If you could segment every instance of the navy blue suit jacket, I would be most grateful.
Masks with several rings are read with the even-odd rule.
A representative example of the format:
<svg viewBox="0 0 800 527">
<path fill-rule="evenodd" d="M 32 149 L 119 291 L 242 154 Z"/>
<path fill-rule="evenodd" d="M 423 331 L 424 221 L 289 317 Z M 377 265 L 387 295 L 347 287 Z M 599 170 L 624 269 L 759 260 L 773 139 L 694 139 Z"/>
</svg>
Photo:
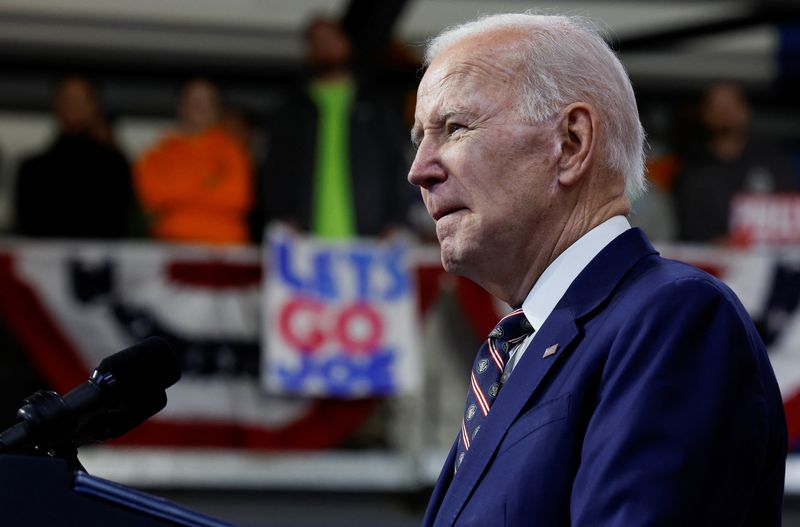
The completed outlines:
<svg viewBox="0 0 800 527">
<path fill-rule="evenodd" d="M 423 525 L 538 526 L 767 526 L 780 525 L 787 440 L 785 419 L 780 394 L 764 347 L 749 317 L 735 295 L 723 283 L 691 266 L 659 257 L 640 229 L 630 229 L 614 240 L 582 271 L 536 335 L 500 393 L 456 476 L 453 472 L 454 450 L 450 454 L 435 487 Z M 558 352 L 543 359 L 544 350 L 557 343 Z"/>
</svg>

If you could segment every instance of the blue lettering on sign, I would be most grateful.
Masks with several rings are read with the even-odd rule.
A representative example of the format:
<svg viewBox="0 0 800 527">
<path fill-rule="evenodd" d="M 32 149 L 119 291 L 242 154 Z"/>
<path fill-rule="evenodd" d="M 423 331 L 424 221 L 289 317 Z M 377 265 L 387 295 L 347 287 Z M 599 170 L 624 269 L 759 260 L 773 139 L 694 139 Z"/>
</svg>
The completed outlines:
<svg viewBox="0 0 800 527">
<path fill-rule="evenodd" d="M 354 388 L 359 387 L 359 393 L 374 395 L 385 395 L 395 393 L 396 387 L 391 371 L 396 359 L 396 351 L 389 348 L 380 348 L 375 354 L 368 357 L 360 356 L 356 360 L 343 354 L 322 358 L 305 355 L 301 356 L 300 366 L 293 370 L 282 365 L 277 367 L 277 373 L 284 390 L 288 392 L 301 393 L 305 391 L 306 383 L 312 379 L 320 379 L 323 383 L 325 393 L 334 396 L 348 397 L 354 395 Z"/>
<path fill-rule="evenodd" d="M 275 240 L 270 243 L 271 253 L 274 255 L 272 272 L 278 272 L 282 281 L 293 289 L 300 291 L 305 290 L 305 285 L 302 279 L 294 273 L 293 267 L 290 263 L 290 245 L 284 240 Z"/>
<path fill-rule="evenodd" d="M 333 255 L 330 251 L 321 251 L 313 256 L 313 267 L 315 274 L 315 291 L 318 296 L 322 298 L 331 300 L 336 299 L 339 295 L 333 275 L 333 267 L 332 263 Z"/>
<path fill-rule="evenodd" d="M 373 266 L 374 259 L 372 254 L 367 252 L 360 252 L 356 251 L 349 254 L 349 259 L 356 277 L 356 298 L 359 300 L 367 300 L 371 297 L 370 292 L 369 279 L 370 271 Z"/>
<path fill-rule="evenodd" d="M 292 260 L 293 255 L 292 244 L 287 240 L 279 240 L 271 243 L 274 264 L 273 269 L 277 271 L 283 282 L 296 291 L 314 295 L 321 298 L 330 299 L 337 299 L 338 293 L 332 271 L 332 261 L 333 253 L 329 251 L 320 251 L 312 256 L 312 276 L 302 277 L 296 273 Z"/>
<path fill-rule="evenodd" d="M 403 264 L 407 250 L 405 246 L 395 245 L 386 253 L 386 257 L 384 262 L 386 270 L 392 279 L 389 287 L 385 293 L 383 298 L 387 300 L 394 300 L 408 293 L 410 286 L 409 274 Z"/>
<path fill-rule="evenodd" d="M 404 264 L 408 249 L 405 245 L 399 244 L 393 245 L 388 248 L 376 247 L 367 249 L 364 245 L 351 247 L 321 248 L 313 254 L 310 276 L 301 276 L 297 271 L 294 248 L 291 239 L 283 238 L 270 242 L 273 259 L 272 272 L 277 272 L 281 280 L 288 286 L 297 292 L 313 295 L 320 299 L 334 300 L 347 296 L 362 301 L 375 300 L 394 301 L 409 293 L 411 284 L 409 274 Z M 346 266 L 355 278 L 356 290 L 352 292 L 341 291 L 335 277 L 336 266 Z M 386 289 L 378 291 L 374 284 L 375 278 L 382 273 L 389 278 Z"/>
</svg>

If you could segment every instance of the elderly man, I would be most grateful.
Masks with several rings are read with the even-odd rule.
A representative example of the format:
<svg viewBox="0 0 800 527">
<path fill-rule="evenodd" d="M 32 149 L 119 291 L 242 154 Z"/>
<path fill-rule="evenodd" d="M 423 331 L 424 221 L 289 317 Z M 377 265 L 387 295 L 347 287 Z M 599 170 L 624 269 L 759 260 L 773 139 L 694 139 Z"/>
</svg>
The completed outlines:
<svg viewBox="0 0 800 527">
<path fill-rule="evenodd" d="M 745 310 L 728 287 L 693 267 L 660 258 L 641 231 L 628 225 L 629 194 L 642 190 L 642 131 L 632 88 L 623 67 L 598 34 L 580 19 L 559 16 L 495 15 L 449 30 L 430 43 L 426 58 L 428 68 L 420 84 L 412 139 L 418 149 L 408 180 L 420 188 L 427 210 L 435 220 L 445 269 L 469 277 L 514 308 L 489 335 L 472 367 L 463 424 L 436 486 L 425 517 L 424 525 L 600 525 L 605 526 L 780 525 L 786 442 L 786 426 L 779 391 L 764 348 Z"/>
</svg>

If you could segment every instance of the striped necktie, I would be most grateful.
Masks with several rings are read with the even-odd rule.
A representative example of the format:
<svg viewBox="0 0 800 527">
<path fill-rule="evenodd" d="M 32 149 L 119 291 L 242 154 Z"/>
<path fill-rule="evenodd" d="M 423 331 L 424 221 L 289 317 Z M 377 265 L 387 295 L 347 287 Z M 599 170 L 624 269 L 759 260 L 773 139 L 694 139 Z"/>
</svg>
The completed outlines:
<svg viewBox="0 0 800 527">
<path fill-rule="evenodd" d="M 508 361 L 511 349 L 532 333 L 533 329 L 521 309 L 517 309 L 504 317 L 490 333 L 478 352 L 470 374 L 470 388 L 467 395 L 465 412 L 462 419 L 462 425 L 458 440 L 457 455 L 454 469 L 457 471 L 487 416 L 491 407 L 501 388 L 501 378 L 504 368 Z"/>
</svg>

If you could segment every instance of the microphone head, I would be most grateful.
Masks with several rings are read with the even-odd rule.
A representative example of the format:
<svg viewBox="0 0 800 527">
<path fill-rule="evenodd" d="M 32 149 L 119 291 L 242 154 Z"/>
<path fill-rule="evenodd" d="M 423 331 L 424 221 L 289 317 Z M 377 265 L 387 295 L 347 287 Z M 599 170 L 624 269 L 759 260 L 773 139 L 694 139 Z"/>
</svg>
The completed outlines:
<svg viewBox="0 0 800 527">
<path fill-rule="evenodd" d="M 176 354 L 165 340 L 159 337 L 149 337 L 141 342 L 103 359 L 94 371 L 102 375 L 109 374 L 114 378 L 114 390 L 139 392 L 155 388 L 164 390 L 178 381 L 181 376 L 181 369 Z"/>
<path fill-rule="evenodd" d="M 83 444 L 113 439 L 121 436 L 138 426 L 163 409 L 167 403 L 166 393 L 162 390 L 153 390 L 152 392 L 144 393 L 139 397 L 123 402 L 118 406 L 99 415 L 86 424 L 82 429 L 79 436 L 73 441 L 77 444 Z"/>
</svg>

